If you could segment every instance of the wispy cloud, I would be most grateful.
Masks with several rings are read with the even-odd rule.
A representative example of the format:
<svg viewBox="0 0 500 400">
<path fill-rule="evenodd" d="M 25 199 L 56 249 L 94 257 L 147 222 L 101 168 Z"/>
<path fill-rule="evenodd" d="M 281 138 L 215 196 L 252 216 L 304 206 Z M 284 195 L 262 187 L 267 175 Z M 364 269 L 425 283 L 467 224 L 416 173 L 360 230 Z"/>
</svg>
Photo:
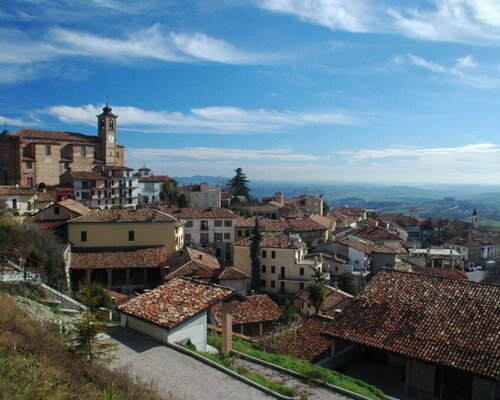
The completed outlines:
<svg viewBox="0 0 500 400">
<path fill-rule="evenodd" d="M 35 78 L 41 73 L 48 70 L 58 62 L 77 57 L 84 57 L 99 62 L 135 63 L 148 61 L 186 63 L 211 62 L 238 65 L 267 64 L 277 59 L 278 55 L 247 52 L 228 42 L 200 33 L 165 32 L 158 23 L 148 28 L 115 35 L 99 35 L 89 32 L 59 28 L 52 28 L 40 33 L 29 33 L 14 29 L 0 29 L 0 83 L 10 83 Z M 29 73 L 24 72 L 28 69 Z"/>
<path fill-rule="evenodd" d="M 39 125 L 39 122 L 33 119 L 28 120 L 17 118 L 11 118 L 4 116 L 0 115 L 0 130 L 3 130 L 5 125 L 7 125 L 7 129 L 9 129 L 9 126 L 30 126 Z"/>
<path fill-rule="evenodd" d="M 127 149 L 127 162 L 159 161 L 176 160 L 221 160 L 254 161 L 270 161 L 285 162 L 308 161 L 317 161 L 321 159 L 315 155 L 305 154 L 294 154 L 291 149 L 282 149 L 278 148 L 274 149 L 259 150 L 255 149 L 237 149 L 205 147 L 187 147 L 185 148 L 168 149 L 146 148 L 133 148 Z"/>
<path fill-rule="evenodd" d="M 280 111 L 261 109 L 251 110 L 234 107 L 217 107 L 195 108 L 186 113 L 175 111 L 151 111 L 129 106 L 116 106 L 113 110 L 120 115 L 119 123 L 122 128 L 145 132 L 174 133 L 255 133 L 278 132 L 297 127 L 320 125 L 352 125 L 357 123 L 355 118 L 347 114 L 340 112 L 319 113 Z M 99 113 L 102 107 L 88 104 L 83 106 L 69 106 L 63 105 L 50 107 L 44 112 L 66 123 L 79 123 L 95 126 L 95 115 Z"/>
<path fill-rule="evenodd" d="M 371 32 L 395 34 L 417 39 L 433 41 L 466 42 L 473 44 L 484 43 L 500 43 L 500 3 L 496 0 L 431 0 L 429 6 L 420 8 L 414 6 L 396 7 L 388 1 L 360 0 L 343 1 L 339 0 L 255 0 L 260 7 L 271 11 L 293 15 L 302 20 L 326 27 L 333 30 L 343 30 L 351 32 Z"/>
<path fill-rule="evenodd" d="M 492 143 L 480 143 L 454 147 L 426 148 L 397 148 L 369 149 L 354 151 L 343 151 L 338 153 L 344 155 L 354 162 L 359 162 L 371 160 L 394 159 L 405 159 L 409 160 L 413 159 L 426 160 L 433 159 L 447 161 L 454 160 L 462 162 L 467 159 L 474 160 L 479 160 L 479 158 L 488 155 L 500 156 L 500 147 Z"/>
<path fill-rule="evenodd" d="M 447 66 L 425 58 L 411 54 L 406 55 L 400 55 L 393 57 L 393 63 L 397 65 L 402 65 L 408 63 L 412 65 L 432 72 L 472 87 L 479 88 L 496 88 L 500 83 L 498 78 L 488 76 L 481 72 L 479 65 L 470 54 L 456 59 L 453 65 Z"/>
</svg>

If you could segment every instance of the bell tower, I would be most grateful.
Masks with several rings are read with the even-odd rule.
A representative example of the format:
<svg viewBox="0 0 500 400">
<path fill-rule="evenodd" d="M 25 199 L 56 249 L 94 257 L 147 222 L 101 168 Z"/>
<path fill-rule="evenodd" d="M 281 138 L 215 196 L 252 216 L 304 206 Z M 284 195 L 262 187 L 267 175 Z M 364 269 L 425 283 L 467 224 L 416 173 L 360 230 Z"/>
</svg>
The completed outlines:
<svg viewBox="0 0 500 400">
<path fill-rule="evenodd" d="M 112 108 L 106 103 L 102 113 L 97 116 L 98 120 L 98 136 L 101 143 L 102 153 L 101 155 L 106 165 L 113 166 L 117 164 L 117 120 L 118 116 L 112 113 Z"/>
<path fill-rule="evenodd" d="M 479 226 L 479 217 L 476 209 L 475 208 L 471 216 L 471 223 L 474 228 L 478 228 Z"/>
</svg>

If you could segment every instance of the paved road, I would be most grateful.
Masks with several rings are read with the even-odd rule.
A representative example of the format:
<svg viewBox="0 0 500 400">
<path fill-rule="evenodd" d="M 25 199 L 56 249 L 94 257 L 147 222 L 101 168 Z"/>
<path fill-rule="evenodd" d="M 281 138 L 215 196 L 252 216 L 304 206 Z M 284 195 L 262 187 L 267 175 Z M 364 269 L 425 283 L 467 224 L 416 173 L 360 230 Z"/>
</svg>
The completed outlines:
<svg viewBox="0 0 500 400">
<path fill-rule="evenodd" d="M 145 383 L 152 386 L 164 399 L 177 399 L 188 400 L 195 399 L 212 400 L 235 399 L 247 400 L 274 399 L 268 395 L 190 357 L 165 346 L 144 335 L 118 327 L 114 327 L 109 330 L 109 335 L 118 342 L 117 359 L 112 362 L 111 367 L 115 368 L 126 367 L 130 373 Z"/>
</svg>

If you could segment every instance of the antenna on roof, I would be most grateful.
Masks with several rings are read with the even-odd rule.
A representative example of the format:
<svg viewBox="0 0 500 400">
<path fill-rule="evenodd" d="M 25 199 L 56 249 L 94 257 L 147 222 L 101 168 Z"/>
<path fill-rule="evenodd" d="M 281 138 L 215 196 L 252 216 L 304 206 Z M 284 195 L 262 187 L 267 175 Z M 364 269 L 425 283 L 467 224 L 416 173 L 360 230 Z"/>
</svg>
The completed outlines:
<svg viewBox="0 0 500 400">
<path fill-rule="evenodd" d="M 107 95 L 106 97 L 106 107 L 110 106 L 109 105 L 109 100 Z"/>
</svg>

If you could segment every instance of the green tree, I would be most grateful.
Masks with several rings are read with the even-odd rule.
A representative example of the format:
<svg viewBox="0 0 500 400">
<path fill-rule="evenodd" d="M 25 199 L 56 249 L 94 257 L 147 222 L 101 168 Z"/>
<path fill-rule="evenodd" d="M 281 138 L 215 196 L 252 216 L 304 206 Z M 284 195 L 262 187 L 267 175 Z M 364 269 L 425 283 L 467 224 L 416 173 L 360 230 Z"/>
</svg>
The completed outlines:
<svg viewBox="0 0 500 400">
<path fill-rule="evenodd" d="M 325 286 L 321 283 L 317 282 L 313 282 L 307 286 L 306 291 L 307 291 L 309 295 L 309 299 L 311 303 L 315 309 L 315 313 L 318 313 L 319 309 L 325 298 L 326 293 L 325 288 Z"/>
<path fill-rule="evenodd" d="M 242 196 L 249 200 L 250 198 L 250 191 L 248 187 L 249 182 L 241 167 L 239 167 L 234 170 L 235 176 L 228 181 L 229 191 L 235 196 Z"/>
<path fill-rule="evenodd" d="M 75 354 L 90 363 L 108 362 L 114 358 L 113 354 L 116 349 L 116 344 L 102 338 L 107 329 L 106 322 L 99 316 L 99 307 L 104 302 L 109 302 L 105 298 L 105 292 L 99 286 L 86 283 L 78 293 L 77 298 L 86 308 L 75 320 L 72 327 L 69 332 L 70 348 Z"/>
<path fill-rule="evenodd" d="M 250 253 L 251 263 L 251 289 L 259 292 L 260 286 L 260 273 L 261 265 L 260 258 L 262 235 L 259 219 L 256 217 L 255 225 L 252 230 L 251 237 Z"/>
<path fill-rule="evenodd" d="M 355 287 L 353 275 L 348 273 L 340 274 L 337 278 L 337 285 L 339 289 L 350 294 L 355 295 L 356 293 L 356 289 Z"/>
<path fill-rule="evenodd" d="M 189 203 L 187 199 L 185 194 L 184 193 L 180 193 L 177 197 L 176 202 L 177 206 L 181 208 L 187 207 Z"/>
<path fill-rule="evenodd" d="M 174 186 L 172 182 L 173 181 L 168 180 L 163 182 L 161 190 L 159 194 L 160 200 L 163 204 L 168 204 L 168 202 L 171 202 L 172 196 L 174 190 Z"/>
</svg>

